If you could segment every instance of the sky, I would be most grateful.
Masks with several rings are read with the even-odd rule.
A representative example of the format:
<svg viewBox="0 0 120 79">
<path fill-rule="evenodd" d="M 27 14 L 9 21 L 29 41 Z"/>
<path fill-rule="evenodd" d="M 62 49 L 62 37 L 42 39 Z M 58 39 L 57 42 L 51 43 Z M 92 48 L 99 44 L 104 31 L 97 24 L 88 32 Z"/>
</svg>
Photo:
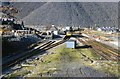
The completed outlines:
<svg viewBox="0 0 120 79">
<path fill-rule="evenodd" d="M 11 1 L 14 2 L 119 2 L 120 0 L 0 0 L 0 1 L 5 2 Z"/>
</svg>

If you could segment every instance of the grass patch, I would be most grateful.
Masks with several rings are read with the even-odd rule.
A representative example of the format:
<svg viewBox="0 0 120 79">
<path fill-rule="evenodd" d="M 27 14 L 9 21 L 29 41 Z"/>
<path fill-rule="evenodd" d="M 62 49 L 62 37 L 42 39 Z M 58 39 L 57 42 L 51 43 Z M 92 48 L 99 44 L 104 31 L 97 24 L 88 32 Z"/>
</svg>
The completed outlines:
<svg viewBox="0 0 120 79">
<path fill-rule="evenodd" d="M 80 49 L 81 53 L 82 53 L 87 56 L 91 59 L 95 60 L 101 58 L 99 56 L 94 53 L 91 49 L 92 48 L 89 48 L 85 49 Z"/>
<path fill-rule="evenodd" d="M 7 76 L 8 79 L 11 79 L 22 76 L 29 74 L 30 72 L 26 70 L 19 70 L 21 71 L 16 71 L 12 73 Z"/>
<path fill-rule="evenodd" d="M 44 60 L 47 62 L 54 62 L 58 64 L 65 61 L 68 62 L 77 61 L 75 60 L 80 60 L 81 57 L 80 52 L 80 51 L 76 49 L 72 49 L 66 48 L 66 45 L 64 45 L 58 48 L 51 52 L 55 52 L 56 53 L 44 56 Z"/>
<path fill-rule="evenodd" d="M 119 67 L 116 61 L 101 61 L 103 62 L 98 61 L 97 63 L 99 63 L 99 66 L 94 66 L 95 68 L 101 71 L 103 71 L 108 74 L 112 76 L 117 76 L 115 77 L 119 76 L 120 76 L 119 72 L 120 74 Z"/>
</svg>

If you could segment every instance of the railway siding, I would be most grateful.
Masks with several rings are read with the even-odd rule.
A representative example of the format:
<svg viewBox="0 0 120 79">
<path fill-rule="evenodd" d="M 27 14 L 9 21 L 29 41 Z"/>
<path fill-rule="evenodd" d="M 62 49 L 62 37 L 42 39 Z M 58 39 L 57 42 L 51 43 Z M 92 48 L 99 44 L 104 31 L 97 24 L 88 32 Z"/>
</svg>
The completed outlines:
<svg viewBox="0 0 120 79">
<path fill-rule="evenodd" d="M 3 70 L 9 68 L 11 66 L 15 65 L 16 63 L 20 63 L 19 62 L 24 60 L 28 58 L 37 54 L 43 54 L 40 52 L 43 52 L 49 49 L 54 47 L 63 43 L 69 39 L 69 37 L 67 38 L 68 37 L 64 37 L 64 39 L 54 44 L 55 41 L 49 41 L 45 43 L 40 46 L 39 46 L 36 48 L 31 49 L 30 51 L 26 52 L 26 54 L 25 54 L 21 56 L 21 55 L 16 57 L 12 60 L 8 62 L 3 64 L 2 66 L 3 68 L 2 67 Z"/>
<path fill-rule="evenodd" d="M 112 76 L 113 76 L 113 74 L 117 76 L 119 75 L 119 71 L 118 58 L 118 52 L 119 54 L 118 50 L 115 49 L 103 44 L 96 41 L 92 39 L 88 38 L 87 39 L 83 37 L 82 39 L 86 40 L 84 41 L 78 38 L 76 39 L 79 41 L 84 45 L 91 45 L 91 48 L 84 48 L 83 51 L 83 56 L 84 54 L 86 58 L 89 58 L 93 60 L 93 63 L 89 62 L 85 62 L 83 63 L 89 66 L 91 66 L 101 71 L 103 71 Z M 84 49 L 89 50 L 92 52 L 87 53 L 86 54 Z M 92 58 L 90 57 L 94 57 L 97 56 L 97 58 Z M 88 55 L 92 53 L 92 56 Z"/>
</svg>

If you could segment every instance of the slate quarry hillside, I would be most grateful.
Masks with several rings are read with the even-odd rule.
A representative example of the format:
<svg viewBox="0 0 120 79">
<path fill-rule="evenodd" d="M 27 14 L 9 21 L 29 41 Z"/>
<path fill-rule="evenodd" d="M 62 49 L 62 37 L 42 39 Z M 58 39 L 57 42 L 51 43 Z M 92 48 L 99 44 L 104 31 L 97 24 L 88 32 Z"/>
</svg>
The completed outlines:
<svg viewBox="0 0 120 79">
<path fill-rule="evenodd" d="M 109 27 L 117 27 L 118 25 L 117 21 L 118 17 L 118 3 L 116 2 L 31 2 L 20 2 L 18 3 L 12 3 L 11 5 L 17 8 L 21 11 L 20 12 L 18 16 L 18 18 L 20 18 L 24 21 L 26 25 L 46 25 L 50 24 L 61 25 L 68 25 L 73 26 L 71 25 L 79 26 L 77 25 L 84 26 L 97 26 L 104 27 L 102 26 Z"/>
</svg>

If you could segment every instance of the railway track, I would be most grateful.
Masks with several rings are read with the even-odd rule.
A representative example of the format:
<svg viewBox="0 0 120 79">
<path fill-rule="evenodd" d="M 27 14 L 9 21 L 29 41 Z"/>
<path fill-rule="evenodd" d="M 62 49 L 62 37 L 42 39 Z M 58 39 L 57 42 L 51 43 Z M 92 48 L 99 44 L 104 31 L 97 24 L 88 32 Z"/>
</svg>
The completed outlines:
<svg viewBox="0 0 120 79">
<path fill-rule="evenodd" d="M 35 48 L 35 47 L 26 53 L 25 55 L 21 56 L 18 57 L 13 60 L 10 61 L 6 63 L 2 64 L 2 71 L 3 71 L 8 68 L 26 59 L 37 54 L 41 54 L 39 53 L 42 52 L 54 47 L 59 45 L 67 41 L 70 37 L 64 37 L 64 39 L 56 43 L 54 42 L 56 41 L 49 41 L 40 46 L 39 46 Z"/>
<path fill-rule="evenodd" d="M 33 55 L 35 55 L 35 52 L 38 52 L 38 49 L 44 46 L 47 46 L 51 44 L 52 43 L 54 42 L 50 41 L 49 41 L 45 43 L 41 46 L 35 49 L 36 48 L 34 48 L 29 51 L 25 52 L 26 53 L 22 55 L 15 58 L 14 57 L 16 56 L 14 56 L 11 58 L 8 59 L 12 59 L 13 57 L 13 60 L 11 60 L 2 64 L 2 70 L 3 70 L 11 66 L 12 66 L 17 63 Z"/>
<path fill-rule="evenodd" d="M 104 54 L 105 57 L 109 60 L 117 60 L 119 55 L 118 56 L 118 52 L 115 52 L 110 49 L 106 48 L 98 43 L 97 41 L 91 41 L 88 43 L 92 43 L 94 50 L 97 49 L 95 50 L 99 52 L 100 50 L 102 54 Z"/>
<path fill-rule="evenodd" d="M 115 62 L 118 58 L 118 56 L 119 56 L 117 51 L 115 49 L 114 51 L 107 47 L 107 48 L 102 45 L 103 44 L 98 44 L 100 43 L 94 40 L 86 41 L 81 40 L 83 39 L 76 39 L 79 41 L 84 45 L 91 45 L 92 46 L 91 51 L 92 51 L 99 56 L 103 58 L 101 59 L 108 60 L 115 60 Z"/>
</svg>

